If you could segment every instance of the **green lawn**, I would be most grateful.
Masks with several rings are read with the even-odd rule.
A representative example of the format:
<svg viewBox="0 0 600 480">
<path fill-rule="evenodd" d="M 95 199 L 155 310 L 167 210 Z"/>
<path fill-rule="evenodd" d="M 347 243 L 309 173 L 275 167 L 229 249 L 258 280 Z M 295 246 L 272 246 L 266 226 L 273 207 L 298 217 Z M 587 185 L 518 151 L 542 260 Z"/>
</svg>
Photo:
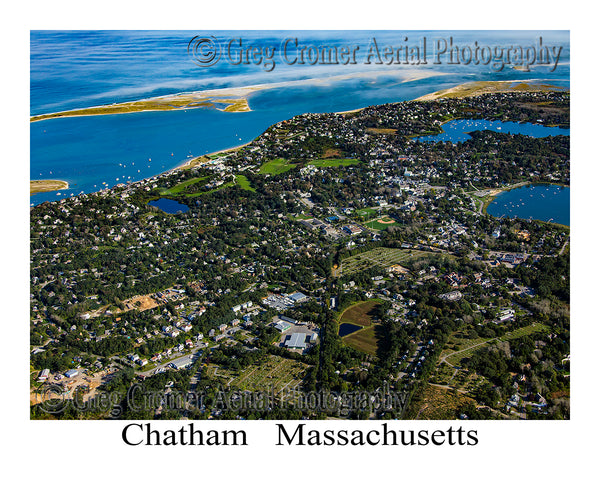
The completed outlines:
<svg viewBox="0 0 600 480">
<path fill-rule="evenodd" d="M 331 167 L 348 166 L 353 165 L 359 163 L 359 160 L 346 158 L 347 159 L 320 159 L 312 161 L 308 164 L 314 166 L 324 168 Z"/>
<path fill-rule="evenodd" d="M 227 182 L 220 186 L 211 190 L 207 191 L 198 192 L 193 194 L 187 194 L 186 196 L 192 198 L 212 193 L 220 190 L 226 188 L 227 188 L 232 186 L 236 184 L 233 182 Z"/>
<path fill-rule="evenodd" d="M 373 220 L 363 224 L 369 228 L 376 230 L 384 230 L 390 226 L 398 224 L 390 218 L 386 216 L 379 219 Z"/>
<path fill-rule="evenodd" d="M 378 216 L 379 214 L 375 209 L 368 207 L 366 208 L 360 209 L 355 211 L 354 213 L 364 220 Z"/>
<path fill-rule="evenodd" d="M 254 192 L 256 192 L 256 191 L 251 185 L 249 180 L 243 175 L 237 175 L 235 176 L 237 184 L 242 188 L 242 189 Z"/>
<path fill-rule="evenodd" d="M 182 193 L 185 189 L 194 184 L 207 179 L 209 177 L 196 177 L 185 181 L 178 184 L 168 189 L 160 189 L 159 193 L 162 196 L 174 196 Z"/>
<path fill-rule="evenodd" d="M 287 160 L 279 158 L 277 159 L 271 160 L 261 165 L 259 170 L 259 174 L 268 174 L 275 175 L 283 173 L 295 167 L 297 165 L 292 164 Z"/>
</svg>

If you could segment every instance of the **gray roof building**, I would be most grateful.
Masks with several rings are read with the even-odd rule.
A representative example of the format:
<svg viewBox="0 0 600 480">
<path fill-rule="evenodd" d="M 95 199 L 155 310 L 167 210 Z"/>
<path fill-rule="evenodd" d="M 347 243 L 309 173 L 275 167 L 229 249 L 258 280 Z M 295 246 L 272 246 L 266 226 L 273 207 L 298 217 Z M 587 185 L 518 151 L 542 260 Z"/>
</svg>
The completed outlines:
<svg viewBox="0 0 600 480">
<path fill-rule="evenodd" d="M 187 368 L 193 364 L 193 361 L 190 356 L 184 356 L 173 361 L 170 365 L 174 368 L 178 370 Z"/>
</svg>

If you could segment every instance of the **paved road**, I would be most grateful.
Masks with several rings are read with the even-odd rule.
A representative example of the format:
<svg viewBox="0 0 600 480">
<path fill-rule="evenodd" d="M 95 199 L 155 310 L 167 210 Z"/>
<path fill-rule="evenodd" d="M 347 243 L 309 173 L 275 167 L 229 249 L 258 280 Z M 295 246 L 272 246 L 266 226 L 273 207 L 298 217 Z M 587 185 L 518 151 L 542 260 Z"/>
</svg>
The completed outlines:
<svg viewBox="0 0 600 480">
<path fill-rule="evenodd" d="M 449 357 L 460 353 L 471 349 L 476 348 L 489 342 L 494 339 L 489 339 L 473 345 L 464 349 L 452 352 L 439 359 L 438 363 L 447 362 L 450 366 L 451 364 L 445 360 Z"/>
<path fill-rule="evenodd" d="M 562 255 L 565 249 L 569 242 L 570 238 L 567 238 L 566 242 L 564 243 L 559 252 L 558 255 Z"/>
</svg>

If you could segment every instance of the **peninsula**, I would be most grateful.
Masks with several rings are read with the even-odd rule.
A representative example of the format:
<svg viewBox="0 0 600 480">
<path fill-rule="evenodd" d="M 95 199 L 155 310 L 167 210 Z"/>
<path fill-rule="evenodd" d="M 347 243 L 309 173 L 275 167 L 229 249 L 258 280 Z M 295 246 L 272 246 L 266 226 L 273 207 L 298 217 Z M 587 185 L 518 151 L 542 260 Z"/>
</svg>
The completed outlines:
<svg viewBox="0 0 600 480">
<path fill-rule="evenodd" d="M 442 90 L 419 97 L 415 101 L 421 101 L 436 100 L 444 98 L 464 98 L 477 96 L 485 94 L 496 93 L 521 92 L 543 92 L 560 90 L 564 89 L 558 86 L 522 81 L 507 80 L 505 81 L 478 81 L 461 84 L 451 88 Z"/>
<path fill-rule="evenodd" d="M 67 189 L 69 188 L 68 182 L 60 180 L 31 180 L 30 183 L 30 195 L 38 193 Z"/>
<path fill-rule="evenodd" d="M 32 116 L 30 120 L 31 122 L 64 117 L 98 115 L 131 113 L 145 111 L 164 111 L 193 108 L 214 108 L 221 111 L 230 112 L 242 112 L 251 111 L 246 97 L 211 94 L 205 91 L 197 93 L 187 93 L 157 97 L 135 101 L 112 104 Z"/>
</svg>

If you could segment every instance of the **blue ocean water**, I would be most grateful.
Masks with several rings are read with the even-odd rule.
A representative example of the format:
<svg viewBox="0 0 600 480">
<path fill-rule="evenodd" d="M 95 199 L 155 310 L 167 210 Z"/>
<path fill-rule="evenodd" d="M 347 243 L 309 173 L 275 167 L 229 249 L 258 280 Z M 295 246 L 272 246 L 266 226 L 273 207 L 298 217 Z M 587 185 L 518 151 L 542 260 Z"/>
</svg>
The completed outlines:
<svg viewBox="0 0 600 480">
<path fill-rule="evenodd" d="M 498 195 L 487 208 L 487 213 L 496 217 L 515 217 L 525 219 L 530 218 L 570 226 L 570 188 L 566 187 L 546 184 L 533 184 L 504 192 Z"/>
<path fill-rule="evenodd" d="M 215 32 L 153 31 L 32 31 L 30 37 L 30 109 L 31 115 L 147 98 L 175 93 L 264 84 L 278 84 L 276 88 L 254 92 L 248 98 L 252 112 L 227 113 L 209 109 L 197 109 L 55 119 L 30 123 L 30 179 L 61 179 L 70 182 L 69 190 L 32 195 L 31 203 L 36 204 L 145 178 L 175 167 L 195 156 L 243 144 L 256 137 L 272 124 L 301 113 L 343 111 L 382 103 L 409 100 L 437 90 L 474 80 L 532 80 L 569 87 L 569 33 L 561 31 L 544 32 L 460 31 L 455 32 L 395 31 L 219 31 Z M 498 72 L 490 65 L 434 63 L 433 47 L 441 42 L 470 45 L 536 45 L 541 35 L 545 45 L 562 45 L 560 60 L 554 71 L 546 66 L 534 66 L 527 72 L 506 68 Z M 429 53 L 426 65 L 382 64 L 372 54 L 374 42 L 382 53 L 385 46 L 418 46 Z M 324 47 L 359 46 L 354 64 L 310 65 L 299 52 Z M 213 67 L 199 67 L 188 53 L 188 45 L 194 36 L 213 37 L 220 46 L 221 56 Z M 227 45 L 234 40 L 245 47 L 261 50 L 263 57 L 259 63 L 252 55 L 239 57 L 240 47 L 228 56 Z M 286 39 L 296 39 L 298 47 L 285 57 L 282 52 Z M 274 68 L 268 72 L 266 58 L 273 47 Z M 249 59 L 236 64 L 238 58 Z"/>
<path fill-rule="evenodd" d="M 519 134 L 537 138 L 560 135 L 570 136 L 570 129 L 555 127 L 549 127 L 538 124 L 495 121 L 479 120 L 452 120 L 442 126 L 443 132 L 437 135 L 431 135 L 414 138 L 418 141 L 426 141 L 430 142 L 449 141 L 453 143 L 464 142 L 470 138 L 468 132 L 484 130 L 488 130 L 510 134 Z"/>
</svg>

